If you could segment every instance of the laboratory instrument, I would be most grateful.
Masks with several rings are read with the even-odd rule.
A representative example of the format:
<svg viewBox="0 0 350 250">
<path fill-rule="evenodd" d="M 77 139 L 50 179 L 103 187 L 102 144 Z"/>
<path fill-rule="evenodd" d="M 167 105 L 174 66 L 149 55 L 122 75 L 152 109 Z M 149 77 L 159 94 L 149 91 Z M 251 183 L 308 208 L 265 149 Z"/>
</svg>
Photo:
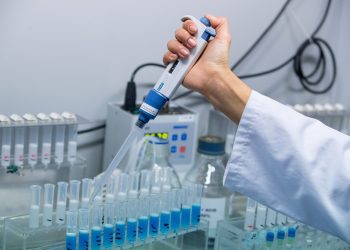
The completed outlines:
<svg viewBox="0 0 350 250">
<path fill-rule="evenodd" d="M 93 182 L 92 179 L 87 178 L 83 178 L 81 184 L 82 182 L 81 202 L 80 204 L 81 208 L 88 208 L 89 206 L 89 201 L 91 193 L 92 187 Z"/>
<path fill-rule="evenodd" d="M 225 142 L 221 137 L 207 135 L 199 138 L 198 143 L 198 156 L 194 166 L 187 174 L 185 178 L 185 183 L 198 183 L 204 185 L 204 189 L 202 201 L 202 209 L 201 216 L 209 221 L 209 239 L 214 240 L 217 221 L 229 217 L 228 208 L 230 204 L 230 200 L 233 193 L 231 192 L 223 186 L 223 180 L 225 169 L 223 162 L 225 155 Z"/>
<path fill-rule="evenodd" d="M 28 164 L 32 167 L 34 167 L 38 162 L 38 149 L 39 131 L 38 122 L 37 118 L 34 115 L 26 113 L 28 114 L 23 115 L 23 117 L 26 122 L 29 126 L 28 127 L 28 134 L 29 132 L 28 139 L 28 152 L 27 150 Z"/>
<path fill-rule="evenodd" d="M 55 163 L 59 165 L 63 163 L 64 159 L 65 136 L 65 129 L 66 125 L 64 124 L 64 120 L 62 116 L 56 112 L 52 112 L 49 116 L 55 124 L 53 128 L 54 128 L 54 159 Z"/>
<path fill-rule="evenodd" d="M 67 158 L 70 163 L 74 163 L 76 161 L 77 149 L 77 131 L 78 127 L 77 118 L 75 114 L 67 112 L 63 112 L 62 115 L 62 116 L 68 124 L 67 125 L 68 134 L 67 145 Z"/>
<path fill-rule="evenodd" d="M 25 133 L 24 120 L 20 115 L 14 114 L 10 116 L 10 118 L 14 124 L 14 135 L 15 139 L 14 152 L 14 162 L 15 166 L 20 167 L 22 168 L 24 163 L 24 137 Z"/>
<path fill-rule="evenodd" d="M 31 191 L 31 203 L 29 215 L 29 227 L 32 228 L 38 228 L 39 226 L 39 218 L 41 202 L 41 186 L 35 185 L 33 185 L 30 187 Z"/>
<path fill-rule="evenodd" d="M 10 125 L 10 120 L 7 116 L 1 115 L 0 116 L 0 122 L 2 134 L 1 132 L 2 139 L 1 142 L 1 166 L 5 168 L 6 168 L 10 165 L 11 155 L 11 142 L 12 128 L 8 125 Z"/>
<path fill-rule="evenodd" d="M 45 165 L 47 167 L 51 160 L 51 154 L 52 134 L 52 125 L 50 125 L 51 121 L 50 117 L 46 114 L 42 113 L 37 114 L 38 121 L 39 119 L 41 123 L 48 125 L 41 126 L 41 163 Z"/>
<path fill-rule="evenodd" d="M 66 213 L 67 217 L 66 236 L 66 249 L 73 250 L 77 249 L 76 248 L 77 238 L 78 218 L 78 213 L 75 211 L 67 211 Z"/>
<path fill-rule="evenodd" d="M 69 211 L 77 212 L 79 208 L 80 192 L 80 186 L 81 182 L 77 180 L 71 180 L 69 183 Z"/>
<path fill-rule="evenodd" d="M 102 233 L 103 213 L 103 205 L 98 203 L 94 203 L 92 211 L 92 219 L 91 238 L 91 250 L 97 250 L 101 249 L 102 243 Z"/>
<path fill-rule="evenodd" d="M 79 239 L 78 243 L 79 245 L 78 249 L 81 250 L 89 250 L 89 238 L 90 214 L 90 210 L 86 208 L 80 208 L 79 211 Z"/>
<path fill-rule="evenodd" d="M 44 196 L 43 215 L 43 225 L 46 226 L 50 226 L 52 225 L 53 217 L 53 210 L 54 198 L 55 186 L 54 184 L 46 183 L 44 186 Z"/>
<path fill-rule="evenodd" d="M 59 224 L 63 224 L 65 221 L 65 215 L 66 209 L 67 197 L 68 183 L 66 182 L 58 182 L 57 185 L 57 192 L 56 211 L 56 223 Z"/>
</svg>

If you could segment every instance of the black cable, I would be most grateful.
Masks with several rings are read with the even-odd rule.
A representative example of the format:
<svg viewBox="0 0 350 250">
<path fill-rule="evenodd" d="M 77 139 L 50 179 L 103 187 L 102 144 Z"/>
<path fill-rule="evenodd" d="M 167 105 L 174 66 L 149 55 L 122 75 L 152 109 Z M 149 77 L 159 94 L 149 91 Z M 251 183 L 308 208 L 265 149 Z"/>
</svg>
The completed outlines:
<svg viewBox="0 0 350 250">
<path fill-rule="evenodd" d="M 156 67 L 165 68 L 167 67 L 162 64 L 154 63 L 145 63 L 143 64 L 142 64 L 136 68 L 133 72 L 131 76 L 130 81 L 134 82 L 134 79 L 138 71 L 145 67 L 153 66 Z"/>
<path fill-rule="evenodd" d="M 102 129 L 104 129 L 106 126 L 105 122 L 104 124 L 94 127 L 78 131 L 77 133 L 79 134 L 83 134 L 95 131 Z"/>
</svg>

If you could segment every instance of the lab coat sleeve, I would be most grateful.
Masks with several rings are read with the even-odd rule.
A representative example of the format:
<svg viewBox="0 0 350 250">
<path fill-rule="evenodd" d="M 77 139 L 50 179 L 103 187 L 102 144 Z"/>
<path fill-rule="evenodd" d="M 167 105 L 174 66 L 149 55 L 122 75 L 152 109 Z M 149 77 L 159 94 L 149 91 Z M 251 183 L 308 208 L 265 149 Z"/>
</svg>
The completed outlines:
<svg viewBox="0 0 350 250">
<path fill-rule="evenodd" d="M 224 179 L 224 186 L 244 194 L 263 204 L 302 222 L 340 237 L 350 243 L 350 137 L 335 130 L 314 119 L 301 115 L 290 108 L 258 93 L 253 91 L 244 110 L 236 135 L 233 151 L 227 166 Z"/>
</svg>

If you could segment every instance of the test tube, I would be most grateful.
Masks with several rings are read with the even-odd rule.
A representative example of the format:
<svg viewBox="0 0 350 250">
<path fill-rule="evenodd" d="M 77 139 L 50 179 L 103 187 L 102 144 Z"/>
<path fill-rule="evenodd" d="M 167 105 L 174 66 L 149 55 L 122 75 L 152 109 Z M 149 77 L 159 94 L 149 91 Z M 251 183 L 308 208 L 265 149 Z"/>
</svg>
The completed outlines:
<svg viewBox="0 0 350 250">
<path fill-rule="evenodd" d="M 25 128 L 24 125 L 24 121 L 22 117 L 16 114 L 14 114 L 10 116 L 11 120 L 17 125 L 14 129 L 15 133 L 15 138 L 14 157 L 14 164 L 19 167 L 23 167 L 24 161 L 24 132 Z"/>
<path fill-rule="evenodd" d="M 88 178 L 84 178 L 83 180 L 82 178 L 82 191 L 81 204 L 81 208 L 89 208 L 89 201 L 91 193 L 92 185 L 92 180 Z"/>
<path fill-rule="evenodd" d="M 127 219 L 127 240 L 130 245 L 134 245 L 136 239 L 137 231 L 137 216 L 138 202 L 137 197 L 138 199 L 139 179 L 139 173 L 137 172 L 131 172 L 129 176 L 129 185 L 128 198 Z"/>
<path fill-rule="evenodd" d="M 244 225 L 244 229 L 248 231 L 252 231 L 254 229 L 255 215 L 257 204 L 257 202 L 249 198 L 248 198 L 246 207 L 246 211 Z"/>
<path fill-rule="evenodd" d="M 267 211 L 266 222 L 266 226 L 269 227 L 274 227 L 276 225 L 276 221 L 277 213 L 276 211 L 270 208 L 269 207 Z"/>
<path fill-rule="evenodd" d="M 257 204 L 256 221 L 255 226 L 257 229 L 261 229 L 265 228 L 266 223 L 266 219 L 267 207 L 259 203 Z"/>
<path fill-rule="evenodd" d="M 46 226 L 50 226 L 52 225 L 53 211 L 54 196 L 55 186 L 54 184 L 50 184 L 48 183 L 44 185 L 44 199 L 43 218 L 43 225 Z"/>
<path fill-rule="evenodd" d="M 70 185 L 69 192 L 70 190 L 69 197 L 69 211 L 73 211 L 78 212 L 79 204 L 80 181 L 76 180 L 72 180 L 70 181 Z"/>
<path fill-rule="evenodd" d="M 293 247 L 296 234 L 296 229 L 293 227 L 289 227 L 288 230 L 288 238 L 286 246 L 287 246 L 287 249 L 292 249 Z"/>
<path fill-rule="evenodd" d="M 39 128 L 37 124 L 38 123 L 37 119 L 34 115 L 30 114 L 26 114 L 24 115 L 23 116 L 24 120 L 30 125 L 28 128 L 28 134 L 29 132 L 28 141 L 28 164 L 32 167 L 33 167 L 37 164 L 38 158 L 38 146 L 39 132 Z"/>
<path fill-rule="evenodd" d="M 42 123 L 41 143 L 41 162 L 46 166 L 50 163 L 51 157 L 51 153 L 52 133 L 52 129 L 51 120 L 49 116 L 43 113 L 39 113 L 37 116 L 38 120 Z"/>
<path fill-rule="evenodd" d="M 183 230 L 188 230 L 190 225 L 191 217 L 191 204 L 190 197 L 191 193 L 190 192 L 190 188 L 187 186 L 186 186 L 182 188 L 182 198 L 181 221 L 181 226 Z"/>
<path fill-rule="evenodd" d="M 151 185 L 150 206 L 150 225 L 149 232 L 150 236 L 154 239 L 158 239 L 159 225 L 160 201 L 161 181 L 161 169 L 157 168 L 159 169 L 156 169 L 152 170 L 151 177 Z"/>
<path fill-rule="evenodd" d="M 66 236 L 66 249 L 73 250 L 77 249 L 76 248 L 77 238 L 76 239 L 77 230 L 78 216 L 77 212 L 67 211 L 66 213 L 67 217 Z"/>
<path fill-rule="evenodd" d="M 280 249 L 282 250 L 284 246 L 285 232 L 284 230 L 280 229 L 278 229 L 277 234 L 277 245 L 276 249 Z"/>
<path fill-rule="evenodd" d="M 57 185 L 57 189 L 58 189 L 57 193 L 56 212 L 56 223 L 59 224 L 63 224 L 65 221 L 65 216 L 67 197 L 67 193 L 68 183 L 66 182 L 58 182 Z"/>
<path fill-rule="evenodd" d="M 272 232 L 267 232 L 266 237 L 266 249 L 272 249 L 273 245 L 274 237 L 274 233 Z"/>
<path fill-rule="evenodd" d="M 115 194 L 114 196 L 115 190 L 115 178 L 117 178 L 113 175 L 111 175 L 107 183 L 106 192 L 106 202 L 109 203 L 113 203 L 115 198 Z"/>
<path fill-rule="evenodd" d="M 68 133 L 68 137 L 67 156 L 68 160 L 70 163 L 74 163 L 76 161 L 77 149 L 77 127 L 78 129 L 77 119 L 75 115 L 71 113 L 67 112 L 63 112 L 65 113 L 62 113 L 62 117 L 70 124 L 67 125 Z"/>
<path fill-rule="evenodd" d="M 172 177 L 173 173 L 173 169 L 170 167 L 164 167 L 162 170 L 162 190 L 166 192 L 169 192 L 171 188 Z"/>
<path fill-rule="evenodd" d="M 139 210 L 138 225 L 138 237 L 140 241 L 144 242 L 147 238 L 148 237 L 149 219 L 148 214 L 149 216 L 149 205 L 150 199 L 149 195 L 150 185 L 150 171 L 148 170 L 141 170 L 140 185 L 139 207 L 138 212 Z"/>
<path fill-rule="evenodd" d="M 91 239 L 91 250 L 97 250 L 101 249 L 102 241 L 102 230 L 103 210 L 103 205 L 98 203 L 96 204 L 94 204 L 92 214 L 92 220 Z"/>
<path fill-rule="evenodd" d="M 10 165 L 11 155 L 11 133 L 12 129 L 10 126 L 10 120 L 7 116 L 1 115 L 0 116 L 0 126 L 2 127 L 2 131 L 1 150 L 1 167 L 2 165 L 5 169 L 6 168 Z"/>
<path fill-rule="evenodd" d="M 80 208 L 79 211 L 79 250 L 89 250 L 89 224 L 90 220 L 89 217 L 90 213 L 89 209 L 85 208 Z"/>
<path fill-rule="evenodd" d="M 107 202 L 106 202 L 104 206 L 104 222 L 103 231 L 104 229 L 103 238 L 103 245 L 105 249 L 111 249 L 113 245 L 114 233 L 114 208 L 113 203 Z"/>
<path fill-rule="evenodd" d="M 280 227 L 282 227 L 286 225 L 287 220 L 287 216 L 281 213 L 277 213 L 277 225 Z"/>
<path fill-rule="evenodd" d="M 163 236 L 167 236 L 169 232 L 170 228 L 170 208 L 171 198 L 170 193 L 167 189 L 163 189 L 162 193 L 161 194 L 161 202 L 160 207 L 161 205 L 160 222 L 160 232 L 161 232 Z"/>
<path fill-rule="evenodd" d="M 31 187 L 30 185 L 31 193 L 31 202 L 29 220 L 29 227 L 32 228 L 38 228 L 39 226 L 39 216 L 40 212 L 41 196 L 41 186 L 37 185 L 32 185 Z"/>
<path fill-rule="evenodd" d="M 171 229 L 173 233 L 177 234 L 180 227 L 181 213 L 181 189 L 177 188 L 171 190 Z"/>
<path fill-rule="evenodd" d="M 192 187 L 192 199 L 193 197 L 192 204 L 191 225 L 196 227 L 199 225 L 200 221 L 201 203 L 201 199 L 203 187 L 203 185 L 199 184 L 194 184 Z"/>
<path fill-rule="evenodd" d="M 54 112 L 50 113 L 50 117 L 55 124 L 54 126 L 55 130 L 55 144 L 54 159 L 55 163 L 59 165 L 63 163 L 64 157 L 65 134 L 65 126 L 63 117 L 59 114 Z"/>
<path fill-rule="evenodd" d="M 115 234 L 115 242 L 116 246 L 122 248 L 125 242 L 125 222 L 127 215 L 127 200 L 128 182 L 128 178 L 129 178 L 128 174 L 124 173 L 123 172 L 120 176 L 118 188 L 117 199 L 115 203 L 115 215 L 116 219 Z"/>
<path fill-rule="evenodd" d="M 102 204 L 103 203 L 103 199 L 102 194 L 103 189 L 101 188 L 95 197 L 93 202 L 97 204 L 98 202 L 98 204 Z M 101 179 L 103 175 L 99 175 L 95 177 L 94 176 L 93 185 L 94 183 L 94 188 L 96 188 L 96 183 L 99 183 L 100 177 Z"/>
</svg>

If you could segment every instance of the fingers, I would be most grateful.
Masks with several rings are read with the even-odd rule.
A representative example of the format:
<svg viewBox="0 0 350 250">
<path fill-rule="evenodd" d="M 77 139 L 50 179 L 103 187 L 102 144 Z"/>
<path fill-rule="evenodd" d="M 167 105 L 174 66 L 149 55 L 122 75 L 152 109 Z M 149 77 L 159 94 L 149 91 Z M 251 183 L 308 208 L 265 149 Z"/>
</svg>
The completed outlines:
<svg viewBox="0 0 350 250">
<path fill-rule="evenodd" d="M 192 21 L 190 20 L 188 20 L 184 22 L 183 25 L 183 29 L 190 33 L 191 35 L 195 35 L 196 34 L 198 30 L 196 24 Z"/>
<path fill-rule="evenodd" d="M 177 55 L 181 58 L 186 58 L 190 53 L 189 49 L 182 44 L 182 43 L 175 39 L 171 40 L 170 40 L 167 45 L 169 51 Z"/>
<path fill-rule="evenodd" d="M 212 27 L 216 30 L 217 34 L 216 33 L 216 38 L 225 40 L 226 41 L 230 43 L 231 39 L 231 37 L 229 31 L 229 27 L 227 18 L 221 17 L 217 17 L 208 14 L 204 16 L 210 21 Z"/>
<path fill-rule="evenodd" d="M 178 59 L 178 56 L 175 54 L 169 51 L 165 53 L 163 57 L 163 63 L 166 65 L 172 62 L 173 62 Z"/>
<path fill-rule="evenodd" d="M 186 30 L 182 28 L 178 29 L 177 29 L 175 33 L 175 38 L 184 45 L 188 48 L 192 48 L 196 46 L 197 43 L 196 42 L 195 38 Z"/>
</svg>

